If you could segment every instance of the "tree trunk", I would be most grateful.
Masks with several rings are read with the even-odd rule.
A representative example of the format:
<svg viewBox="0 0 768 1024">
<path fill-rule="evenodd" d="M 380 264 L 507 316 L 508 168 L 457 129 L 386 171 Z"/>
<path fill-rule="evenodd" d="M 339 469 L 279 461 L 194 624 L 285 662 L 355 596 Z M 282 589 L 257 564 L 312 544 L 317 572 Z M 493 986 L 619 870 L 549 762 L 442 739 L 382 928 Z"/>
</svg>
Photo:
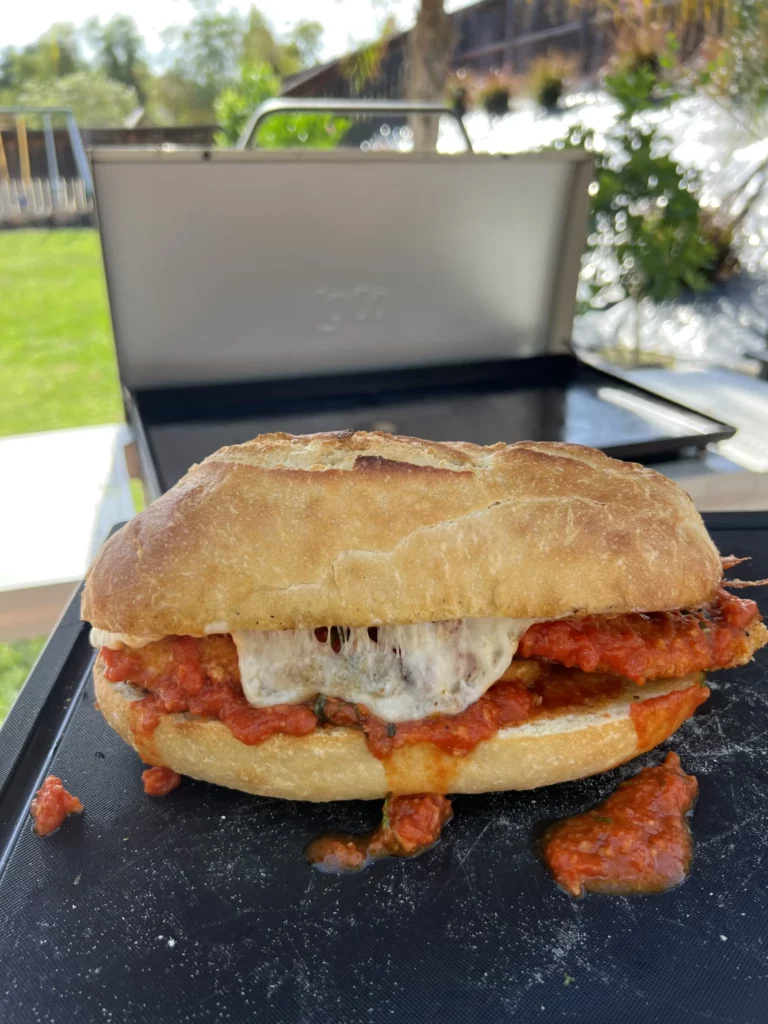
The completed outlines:
<svg viewBox="0 0 768 1024">
<path fill-rule="evenodd" d="M 452 20 L 444 9 L 444 0 L 422 0 L 414 29 L 409 34 L 406 55 L 406 95 L 408 99 L 431 101 L 443 100 L 455 39 L 455 32 Z M 408 119 L 414 135 L 414 151 L 433 151 L 436 147 L 439 117 L 415 115 Z"/>
</svg>

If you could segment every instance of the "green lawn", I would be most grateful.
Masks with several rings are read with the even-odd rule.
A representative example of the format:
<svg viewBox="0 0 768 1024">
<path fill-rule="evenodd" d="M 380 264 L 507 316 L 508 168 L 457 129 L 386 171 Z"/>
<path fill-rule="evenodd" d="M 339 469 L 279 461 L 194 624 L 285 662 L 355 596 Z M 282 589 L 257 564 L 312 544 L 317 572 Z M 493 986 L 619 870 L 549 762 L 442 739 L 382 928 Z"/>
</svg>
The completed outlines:
<svg viewBox="0 0 768 1024">
<path fill-rule="evenodd" d="M 0 436 L 120 421 L 123 415 L 97 233 L 87 229 L 46 231 L 0 231 Z M 0 643 L 0 723 L 43 646 L 44 637 L 13 644 Z"/>
<path fill-rule="evenodd" d="M 3 721 L 42 648 L 46 638 L 42 637 L 12 644 L 0 643 L 0 723 Z"/>
<path fill-rule="evenodd" d="M 0 403 L 0 436 L 118 421 L 123 417 L 97 232 L 85 229 L 46 231 L 0 231 L 0 379 L 3 385 Z"/>
</svg>

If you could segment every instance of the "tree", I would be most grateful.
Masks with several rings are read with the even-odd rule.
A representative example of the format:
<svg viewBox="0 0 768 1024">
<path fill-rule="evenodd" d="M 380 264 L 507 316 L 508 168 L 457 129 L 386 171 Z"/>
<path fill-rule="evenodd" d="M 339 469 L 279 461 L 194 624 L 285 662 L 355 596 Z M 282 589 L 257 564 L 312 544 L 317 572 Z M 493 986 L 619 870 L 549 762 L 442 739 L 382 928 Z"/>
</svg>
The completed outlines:
<svg viewBox="0 0 768 1024">
<path fill-rule="evenodd" d="M 323 26 L 318 21 L 302 20 L 295 25 L 289 34 L 288 45 L 295 48 L 301 68 L 311 67 L 319 63 L 322 49 Z"/>
<path fill-rule="evenodd" d="M 134 88 L 142 105 L 146 103 L 149 71 L 145 59 L 144 42 L 134 20 L 129 16 L 117 14 L 104 24 L 96 17 L 89 19 L 85 27 L 86 36 L 94 50 L 97 67 L 109 78 Z"/>
<path fill-rule="evenodd" d="M 451 18 L 444 10 L 444 0 L 421 0 L 416 22 L 408 37 L 406 62 L 406 94 L 408 98 L 431 101 L 438 101 L 443 99 L 450 69 L 451 58 L 455 42 L 455 30 Z M 438 120 L 434 117 L 415 116 L 411 120 L 415 150 L 435 150 L 438 131 Z"/>
<path fill-rule="evenodd" d="M 71 107 L 80 125 L 88 127 L 121 125 L 127 116 L 139 104 L 135 89 L 108 78 L 99 71 L 80 71 L 66 76 L 48 81 L 28 81 L 18 93 L 18 103 L 27 106 L 48 106 Z"/>
<path fill-rule="evenodd" d="M 159 125 L 179 125 L 210 124 L 213 117 L 210 101 L 198 85 L 174 71 L 169 71 L 164 74 L 150 79 L 147 88 L 147 110 L 152 121 Z"/>
<path fill-rule="evenodd" d="M 282 76 L 292 74 L 315 63 L 321 50 L 323 29 L 319 22 L 306 20 L 298 22 L 289 33 L 284 42 L 277 38 L 267 18 L 255 7 L 250 8 L 242 43 L 242 66 L 247 67 L 259 64 L 266 64 Z"/>
<path fill-rule="evenodd" d="M 20 49 L 8 47 L 4 50 L 0 63 L 0 89 L 18 89 L 31 80 L 48 81 L 70 74 L 86 67 L 80 55 L 78 34 L 74 25 L 67 23 L 56 23 L 35 42 Z"/>
<path fill-rule="evenodd" d="M 274 72 L 282 70 L 281 65 L 282 61 L 281 46 L 276 40 L 268 20 L 256 7 L 252 6 L 248 14 L 247 22 L 242 41 L 241 54 L 242 67 L 251 68 L 259 65 L 266 66 Z"/>
<path fill-rule="evenodd" d="M 178 80 L 191 82 L 197 87 L 195 101 L 197 106 L 212 113 L 214 100 L 221 91 L 236 81 L 243 37 L 243 25 L 241 16 L 234 10 L 227 13 L 219 13 L 216 0 L 193 0 L 196 11 L 194 18 L 186 25 L 166 30 L 163 36 L 174 54 L 171 70 Z"/>
</svg>

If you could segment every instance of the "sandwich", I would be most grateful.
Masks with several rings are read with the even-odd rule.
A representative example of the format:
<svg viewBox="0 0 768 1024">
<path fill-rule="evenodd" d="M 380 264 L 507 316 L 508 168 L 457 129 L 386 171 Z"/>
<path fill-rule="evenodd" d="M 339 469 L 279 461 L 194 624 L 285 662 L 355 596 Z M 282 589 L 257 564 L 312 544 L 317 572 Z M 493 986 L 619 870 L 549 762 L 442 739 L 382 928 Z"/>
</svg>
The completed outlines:
<svg viewBox="0 0 768 1024">
<path fill-rule="evenodd" d="M 707 697 L 706 672 L 745 664 L 768 639 L 755 603 L 732 594 L 722 574 L 739 560 L 722 560 L 690 498 L 675 483 L 646 467 L 617 461 L 587 447 L 541 441 L 484 447 L 362 432 L 304 435 L 270 434 L 215 452 L 107 542 L 88 574 L 81 607 L 98 654 L 93 668 L 97 703 L 108 723 L 152 766 L 259 795 L 296 800 L 325 801 L 534 788 L 603 772 L 655 747 L 676 731 Z"/>
</svg>

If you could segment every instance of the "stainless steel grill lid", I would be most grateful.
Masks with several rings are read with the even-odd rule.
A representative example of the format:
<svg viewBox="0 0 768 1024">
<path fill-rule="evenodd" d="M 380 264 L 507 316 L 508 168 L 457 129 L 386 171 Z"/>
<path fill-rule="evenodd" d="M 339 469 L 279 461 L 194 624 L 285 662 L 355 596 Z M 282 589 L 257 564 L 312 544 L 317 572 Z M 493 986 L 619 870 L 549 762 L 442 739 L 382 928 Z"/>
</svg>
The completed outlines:
<svg viewBox="0 0 768 1024">
<path fill-rule="evenodd" d="M 294 376 L 515 357 L 562 350 L 569 337 L 588 206 L 589 156 L 576 150 L 508 157 L 351 153 L 275 153 L 96 149 L 92 155 L 99 219 L 121 377 L 128 389 Z"/>
</svg>

